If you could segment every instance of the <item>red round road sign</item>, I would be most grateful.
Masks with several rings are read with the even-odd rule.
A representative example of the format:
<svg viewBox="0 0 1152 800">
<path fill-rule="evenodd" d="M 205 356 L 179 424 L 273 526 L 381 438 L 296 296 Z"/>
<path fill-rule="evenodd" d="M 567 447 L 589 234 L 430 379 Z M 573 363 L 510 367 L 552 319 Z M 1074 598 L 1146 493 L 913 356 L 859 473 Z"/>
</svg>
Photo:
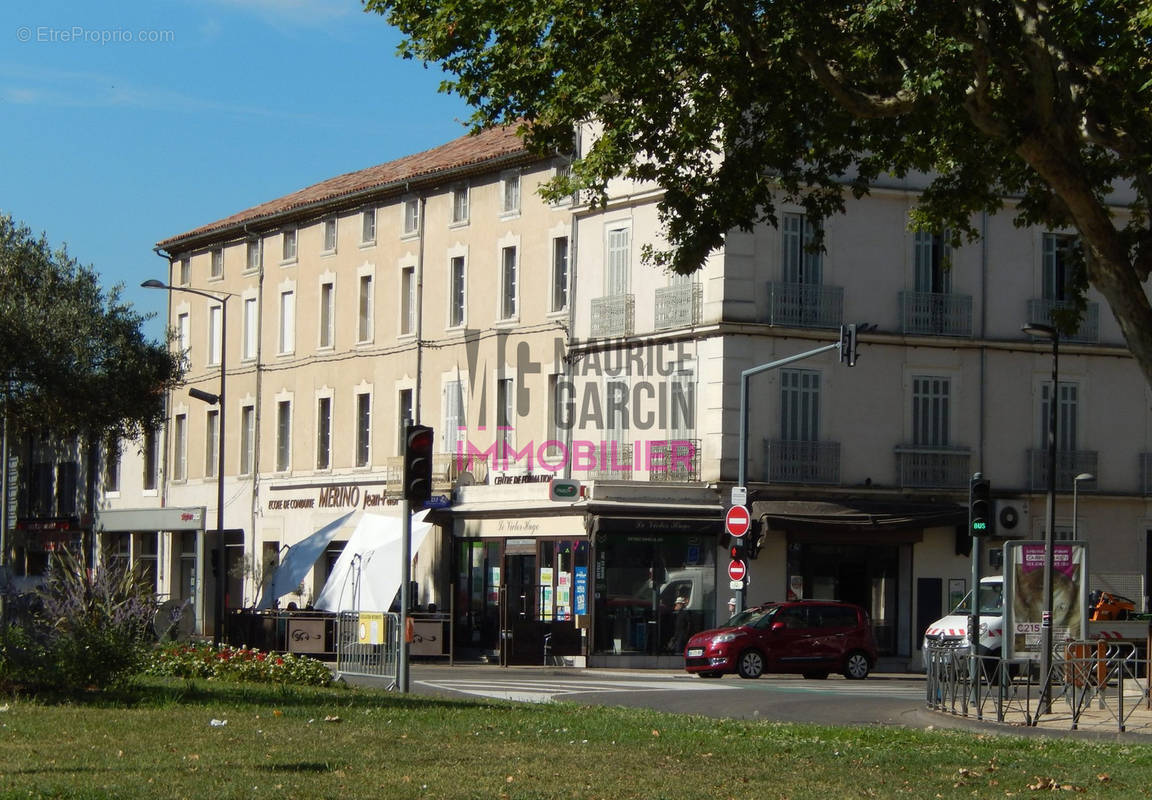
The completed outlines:
<svg viewBox="0 0 1152 800">
<path fill-rule="evenodd" d="M 728 534 L 738 538 L 743 536 L 749 531 L 751 524 L 751 519 L 747 508 L 742 505 L 730 506 L 726 513 L 725 520 L 725 529 Z"/>
<path fill-rule="evenodd" d="M 746 574 L 746 565 L 744 561 L 740 560 L 732 560 L 729 565 L 728 572 L 730 579 L 736 581 L 743 580 Z"/>
</svg>

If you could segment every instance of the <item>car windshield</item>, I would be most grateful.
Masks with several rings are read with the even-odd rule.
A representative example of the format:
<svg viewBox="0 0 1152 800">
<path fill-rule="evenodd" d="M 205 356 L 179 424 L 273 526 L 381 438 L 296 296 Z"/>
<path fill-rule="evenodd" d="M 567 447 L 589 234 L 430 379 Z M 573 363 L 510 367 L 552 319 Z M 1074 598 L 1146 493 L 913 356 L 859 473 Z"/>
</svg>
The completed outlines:
<svg viewBox="0 0 1152 800">
<path fill-rule="evenodd" d="M 755 627 L 766 623 L 775 613 L 778 607 L 776 606 L 770 606 L 768 607 L 756 607 L 745 610 L 733 616 L 726 622 L 724 627 L 731 627 L 750 626 Z"/>
<path fill-rule="evenodd" d="M 985 583 L 980 586 L 979 600 L 980 604 L 980 614 L 993 616 L 1003 614 L 1001 583 Z M 963 599 L 952 612 L 953 615 L 967 615 L 971 609 L 971 592 L 968 592 Z"/>
</svg>

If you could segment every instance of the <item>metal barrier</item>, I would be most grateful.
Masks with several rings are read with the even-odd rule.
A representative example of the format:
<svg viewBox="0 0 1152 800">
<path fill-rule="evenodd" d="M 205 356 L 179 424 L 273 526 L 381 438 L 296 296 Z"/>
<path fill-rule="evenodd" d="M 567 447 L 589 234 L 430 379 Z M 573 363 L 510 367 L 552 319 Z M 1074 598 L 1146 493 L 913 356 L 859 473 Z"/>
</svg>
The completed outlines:
<svg viewBox="0 0 1152 800">
<path fill-rule="evenodd" d="M 1106 642 L 1092 640 L 1065 643 L 1054 649 L 1047 709 L 1041 709 L 1043 682 L 1034 661 L 1025 658 L 1010 660 L 994 656 L 971 656 L 965 647 L 931 646 L 924 653 L 926 669 L 926 704 L 933 710 L 983 719 L 994 711 L 996 722 L 1036 725 L 1041 718 L 1057 723 L 1067 720 L 1071 729 L 1076 730 L 1087 720 L 1124 731 L 1133 713 L 1140 707 L 1152 709 L 1152 693 L 1149 688 L 1147 659 L 1140 659 L 1135 645 L 1129 642 Z"/>
<path fill-rule="evenodd" d="M 389 678 L 388 690 L 398 686 L 398 677 L 400 642 L 400 619 L 397 613 L 371 612 L 341 612 L 338 617 L 336 650 L 337 658 L 336 669 L 337 675 L 351 675 Z"/>
</svg>

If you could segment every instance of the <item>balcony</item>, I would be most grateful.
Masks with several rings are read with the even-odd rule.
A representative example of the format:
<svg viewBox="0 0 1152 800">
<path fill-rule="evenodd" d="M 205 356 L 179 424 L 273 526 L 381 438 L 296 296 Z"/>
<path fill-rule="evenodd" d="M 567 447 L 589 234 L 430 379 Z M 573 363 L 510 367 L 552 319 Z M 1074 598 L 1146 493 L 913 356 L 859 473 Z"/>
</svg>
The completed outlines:
<svg viewBox="0 0 1152 800">
<path fill-rule="evenodd" d="M 622 294 L 591 299 L 591 318 L 590 333 L 592 337 L 624 337 L 633 335 L 635 306 L 634 294 Z"/>
<path fill-rule="evenodd" d="M 1097 474 L 1097 451 L 1056 452 L 1056 490 L 1069 492 L 1073 490 L 1074 476 L 1083 473 Z M 1048 491 L 1048 449 L 1028 449 L 1029 471 L 1029 484 L 1032 491 Z M 1081 483 L 1081 490 L 1091 490 L 1095 485 L 1095 481 Z"/>
<path fill-rule="evenodd" d="M 839 471 L 840 451 L 840 442 L 764 440 L 765 479 L 771 483 L 792 483 L 838 485 L 840 481 Z"/>
<path fill-rule="evenodd" d="M 806 284 L 768 282 L 769 301 L 769 324 L 788 327 L 823 328 L 838 328 L 843 320 L 843 287 Z"/>
<path fill-rule="evenodd" d="M 1139 466 L 1140 488 L 1142 495 L 1152 495 L 1152 453 L 1147 452 L 1139 453 Z"/>
<path fill-rule="evenodd" d="M 685 483 L 700 481 L 700 439 L 680 439 L 660 442 L 651 442 L 649 446 L 649 480 L 653 482 Z"/>
<path fill-rule="evenodd" d="M 679 285 L 657 288 L 655 294 L 654 330 L 663 330 L 693 326 L 699 323 L 701 314 L 702 296 L 702 286 L 693 282 Z"/>
<path fill-rule="evenodd" d="M 970 479 L 970 449 L 966 447 L 934 447 L 898 446 L 895 450 L 899 486 L 903 488 L 962 488 L 967 486 Z"/>
<path fill-rule="evenodd" d="M 606 440 L 603 444 L 605 451 L 597 451 L 595 466 L 590 469 L 587 476 L 588 480 L 631 480 L 633 476 L 633 444 L 617 442 Z"/>
<path fill-rule="evenodd" d="M 1087 343 L 1095 343 L 1099 341 L 1099 303 L 1086 303 L 1083 316 L 1077 329 L 1070 336 L 1061 332 L 1061 341 Z M 1072 304 L 1062 301 L 1047 299 L 1030 299 L 1028 303 L 1028 314 L 1027 321 L 1048 324 L 1056 324 L 1052 318 L 1052 313 L 1071 309 Z"/>
<path fill-rule="evenodd" d="M 906 291 L 899 292 L 901 315 L 902 333 L 912 335 L 924 335 L 966 337 L 972 337 L 972 299 L 970 295 Z"/>
</svg>

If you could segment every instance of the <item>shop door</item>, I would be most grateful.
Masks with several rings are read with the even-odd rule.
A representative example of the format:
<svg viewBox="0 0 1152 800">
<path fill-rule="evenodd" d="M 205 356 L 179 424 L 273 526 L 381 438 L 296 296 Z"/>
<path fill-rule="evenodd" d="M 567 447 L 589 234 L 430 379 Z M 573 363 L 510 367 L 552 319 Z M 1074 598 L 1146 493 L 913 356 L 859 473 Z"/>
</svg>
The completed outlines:
<svg viewBox="0 0 1152 800">
<path fill-rule="evenodd" d="M 541 664 L 543 657 L 543 641 L 539 618 L 539 593 L 536 581 L 536 554 L 510 554 L 505 556 L 504 567 L 505 584 L 501 591 L 502 634 L 501 639 L 501 664 L 508 665 Z"/>
</svg>

